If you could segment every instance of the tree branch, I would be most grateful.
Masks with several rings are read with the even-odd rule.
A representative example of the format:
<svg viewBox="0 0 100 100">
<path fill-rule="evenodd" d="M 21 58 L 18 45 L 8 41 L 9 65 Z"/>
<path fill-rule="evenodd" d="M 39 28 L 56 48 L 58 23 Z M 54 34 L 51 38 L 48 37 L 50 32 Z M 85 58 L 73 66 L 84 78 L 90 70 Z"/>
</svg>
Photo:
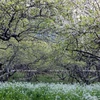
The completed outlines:
<svg viewBox="0 0 100 100">
<path fill-rule="evenodd" d="M 66 50 L 70 51 L 74 51 L 79 53 L 83 53 L 83 56 L 92 58 L 96 58 L 95 59 L 100 61 L 100 56 L 95 55 L 89 52 L 84 51 L 75 49 L 76 50 L 71 50 L 66 48 Z M 88 55 L 85 55 L 86 54 Z"/>
</svg>

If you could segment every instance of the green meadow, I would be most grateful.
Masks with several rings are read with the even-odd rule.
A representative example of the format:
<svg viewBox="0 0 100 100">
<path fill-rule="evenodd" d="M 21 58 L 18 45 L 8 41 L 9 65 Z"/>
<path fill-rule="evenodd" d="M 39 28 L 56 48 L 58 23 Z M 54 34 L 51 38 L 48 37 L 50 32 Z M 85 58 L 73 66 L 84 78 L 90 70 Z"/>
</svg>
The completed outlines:
<svg viewBox="0 0 100 100">
<path fill-rule="evenodd" d="M 0 83 L 0 100 L 100 100 L 100 83 L 96 84 L 87 85 L 83 84 L 85 85 L 75 84 L 70 84 L 56 83 L 58 84 L 52 83 L 36 83 L 36 84 L 24 82 L 25 83 L 20 82 L 10 83 L 12 82 L 8 82 L 6 83 Z"/>
</svg>

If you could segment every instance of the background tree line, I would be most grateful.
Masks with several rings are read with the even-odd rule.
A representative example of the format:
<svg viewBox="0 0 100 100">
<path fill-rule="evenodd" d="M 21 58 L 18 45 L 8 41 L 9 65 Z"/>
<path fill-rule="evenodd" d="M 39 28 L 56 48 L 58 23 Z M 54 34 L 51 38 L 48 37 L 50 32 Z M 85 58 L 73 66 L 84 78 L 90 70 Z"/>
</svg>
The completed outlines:
<svg viewBox="0 0 100 100">
<path fill-rule="evenodd" d="M 17 72 L 15 71 L 19 69 L 22 70 L 37 70 L 36 74 L 32 72 L 25 73 L 24 77 L 26 77 L 26 79 L 32 80 L 33 75 L 35 79 L 38 80 L 37 76 L 41 71 L 40 76 L 41 78 L 42 71 L 45 71 L 45 73 L 49 73 L 49 70 L 67 70 L 65 71 L 66 72 L 62 71 L 56 73 L 56 77 L 48 75 L 48 76 L 52 77 L 57 78 L 66 82 L 83 82 L 88 84 L 94 82 L 99 82 L 100 80 L 100 1 L 98 0 L 80 0 L 82 1 L 76 0 L 54 0 L 56 1 L 50 0 L 1 0 L 0 3 L 0 60 L 1 64 L 0 79 L 2 81 L 6 81 L 11 79 L 19 75 L 23 77 L 22 72 Z"/>
</svg>

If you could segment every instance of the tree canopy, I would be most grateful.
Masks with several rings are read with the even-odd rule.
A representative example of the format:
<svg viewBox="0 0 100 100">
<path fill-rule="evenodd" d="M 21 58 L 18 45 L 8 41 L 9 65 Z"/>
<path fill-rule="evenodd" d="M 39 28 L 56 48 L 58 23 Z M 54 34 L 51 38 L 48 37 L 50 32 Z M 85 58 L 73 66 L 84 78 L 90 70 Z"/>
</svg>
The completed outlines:
<svg viewBox="0 0 100 100">
<path fill-rule="evenodd" d="M 100 80 L 100 72 L 99 74 L 100 66 L 100 1 L 98 0 L 44 0 L 1 0 L 0 3 L 0 54 L 1 64 L 3 63 L 4 64 L 4 68 L 9 68 L 10 69 L 14 67 L 15 65 L 24 63 L 31 64 L 31 67 L 35 68 L 39 67 L 43 68 L 55 68 L 59 66 L 59 69 L 64 68 L 69 71 L 69 76 L 73 78 L 73 77 L 78 81 L 88 82 L 91 80 L 90 76 L 92 77 L 89 73 L 81 72 L 84 70 L 98 70 L 97 74 L 98 74 L 96 78 L 92 80 L 98 79 L 99 82 Z"/>
</svg>

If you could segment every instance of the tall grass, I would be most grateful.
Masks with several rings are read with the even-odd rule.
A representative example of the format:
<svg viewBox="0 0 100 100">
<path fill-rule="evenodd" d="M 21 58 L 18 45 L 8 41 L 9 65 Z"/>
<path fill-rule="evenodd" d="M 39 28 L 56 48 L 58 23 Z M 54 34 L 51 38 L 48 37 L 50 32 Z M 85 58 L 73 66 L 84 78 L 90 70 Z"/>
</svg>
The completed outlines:
<svg viewBox="0 0 100 100">
<path fill-rule="evenodd" d="M 21 82 L 12 83 L 8 82 L 10 83 L 0 83 L 0 100 L 100 100 L 100 83 L 96 84 L 86 85 L 72 84 L 74 85 L 68 84 L 61 84 L 63 83 L 58 84 L 50 83 L 52 84 L 46 83 L 40 83 L 36 84 L 26 83 L 19 83 Z"/>
</svg>

